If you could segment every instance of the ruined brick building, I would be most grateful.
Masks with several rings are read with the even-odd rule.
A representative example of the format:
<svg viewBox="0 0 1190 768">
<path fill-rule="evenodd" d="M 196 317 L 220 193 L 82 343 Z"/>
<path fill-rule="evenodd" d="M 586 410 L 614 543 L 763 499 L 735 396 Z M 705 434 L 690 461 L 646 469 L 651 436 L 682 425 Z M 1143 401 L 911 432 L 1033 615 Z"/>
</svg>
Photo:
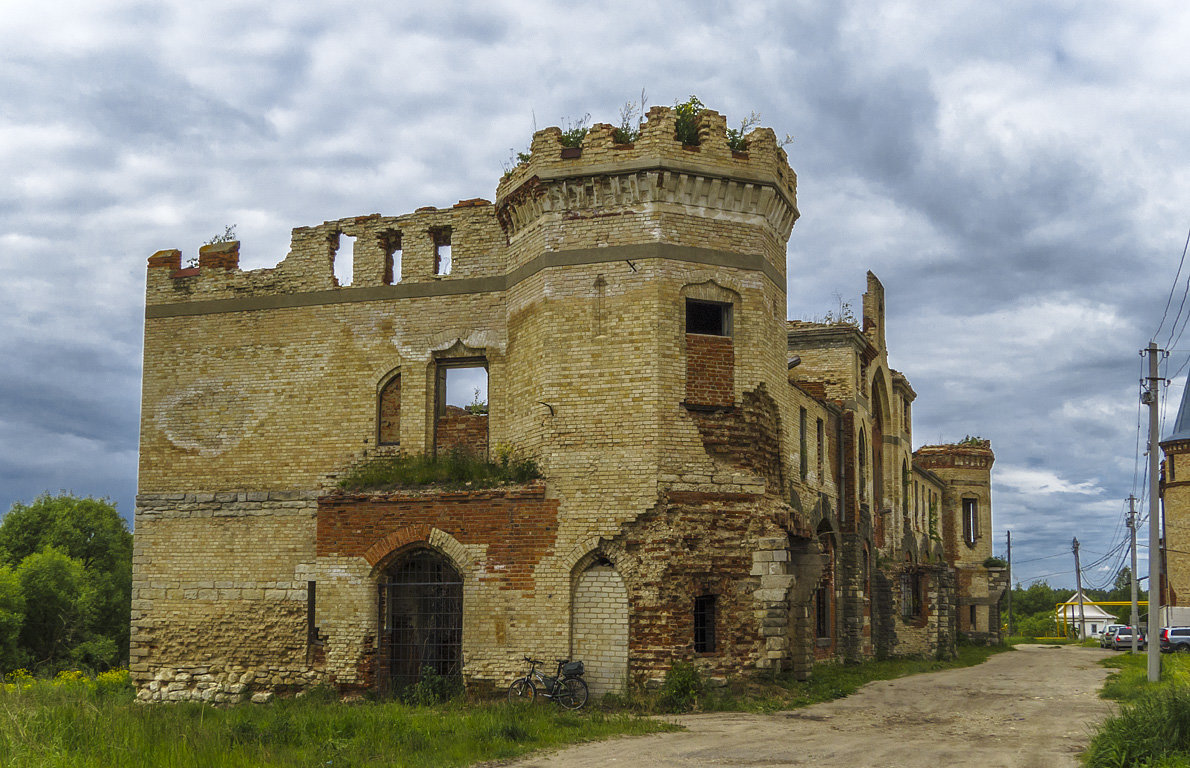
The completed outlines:
<svg viewBox="0 0 1190 768">
<path fill-rule="evenodd" d="M 883 287 L 869 274 L 860 322 L 786 322 L 786 243 L 796 219 L 796 178 L 770 129 L 753 130 L 744 153 L 729 148 L 721 115 L 702 112 L 697 147 L 676 141 L 674 111 L 658 106 L 633 144 L 616 144 L 611 126 L 595 124 L 579 148 L 562 148 L 557 127 L 536 133 L 529 158 L 500 181 L 494 204 L 481 199 L 395 217 L 369 215 L 295 229 L 290 254 L 274 268 L 242 272 L 236 242 L 202 247 L 197 268 L 183 268 L 179 250 L 159 251 L 148 263 L 139 492 L 136 508 L 131 666 L 142 699 L 230 701 L 327 683 L 345 690 L 390 689 L 430 669 L 462 676 L 475 689 L 505 685 L 523 666 L 521 656 L 582 658 L 594 694 L 657 675 L 682 658 L 717 676 L 778 668 L 806 676 L 816 661 L 949 652 L 959 631 L 980 639 L 998 639 L 1003 571 L 983 565 L 991 553 L 990 446 L 981 440 L 911 450 L 911 385 L 887 363 Z M 363 460 L 388 453 L 431 454 L 459 446 L 483 452 L 507 445 L 537 458 L 544 479 L 494 488 L 343 493 L 335 479 Z M 445 393 L 452 370 L 487 371 L 487 409 L 450 408 Z M 339 285 L 332 271 L 346 239 L 354 237 L 352 285 Z"/>
</svg>

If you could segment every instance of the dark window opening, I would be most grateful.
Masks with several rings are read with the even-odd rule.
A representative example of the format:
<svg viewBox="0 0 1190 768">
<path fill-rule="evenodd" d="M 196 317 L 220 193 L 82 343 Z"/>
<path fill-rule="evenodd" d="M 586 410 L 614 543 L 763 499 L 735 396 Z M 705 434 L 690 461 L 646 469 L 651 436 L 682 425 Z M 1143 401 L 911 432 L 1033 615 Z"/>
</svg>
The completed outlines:
<svg viewBox="0 0 1190 768">
<path fill-rule="evenodd" d="M 969 605 L 969 628 L 973 631 L 977 629 L 977 607 L 974 605 Z"/>
<path fill-rule="evenodd" d="M 716 649 L 715 625 L 716 621 L 716 595 L 703 595 L 695 598 L 694 605 L 694 651 L 698 653 L 713 653 Z"/>
<path fill-rule="evenodd" d="M 815 591 L 815 637 L 819 639 L 827 639 L 831 637 L 830 598 L 830 589 L 829 584 L 824 584 Z"/>
<path fill-rule="evenodd" d="M 800 462 L 799 468 L 801 480 L 806 481 L 808 474 L 808 458 L 807 451 L 808 447 L 807 436 L 807 412 L 805 408 L 799 408 L 799 419 Z"/>
<path fill-rule="evenodd" d="M 452 269 L 451 232 L 450 228 L 440 228 L 431 231 L 433 240 L 435 261 L 434 274 L 441 276 L 450 274 Z"/>
<path fill-rule="evenodd" d="M 908 527 L 910 518 L 909 516 L 910 510 L 909 502 L 910 494 L 909 492 L 911 479 L 907 463 L 903 459 L 902 466 L 902 513 L 904 524 Z"/>
<path fill-rule="evenodd" d="M 307 641 L 309 645 L 314 645 L 318 643 L 318 632 L 316 624 L 315 608 L 316 604 L 316 582 L 311 580 L 307 582 Z"/>
<path fill-rule="evenodd" d="M 686 299 L 686 333 L 721 336 L 731 336 L 731 305 L 725 303 Z"/>
<path fill-rule="evenodd" d="M 906 617 L 916 617 L 920 615 L 922 607 L 921 598 L 921 576 L 917 573 L 904 573 L 901 577 L 901 603 L 902 615 Z"/>
<path fill-rule="evenodd" d="M 824 423 L 822 419 L 817 419 L 816 424 L 816 460 L 817 476 L 819 484 L 823 484 L 825 480 L 824 471 L 825 441 L 825 436 Z"/>
<path fill-rule="evenodd" d="M 444 557 L 433 551 L 422 549 L 408 554 L 388 569 L 379 587 L 380 639 L 380 687 L 392 693 L 398 693 L 421 680 L 424 675 L 445 679 L 440 684 L 461 690 L 463 585 L 461 576 Z"/>
<path fill-rule="evenodd" d="M 385 256 L 383 281 L 387 286 L 401 281 L 402 274 L 402 255 L 403 257 L 401 231 L 388 231 L 381 236 L 381 243 Z"/>
<path fill-rule="evenodd" d="M 865 436 L 862 430 L 859 435 L 858 444 L 858 495 L 861 500 L 866 499 L 866 487 L 867 483 L 866 470 L 867 450 L 866 452 Z"/>
<path fill-rule="evenodd" d="M 965 498 L 962 500 L 963 530 L 964 540 L 969 545 L 973 545 L 979 537 L 978 522 L 978 504 L 976 499 Z"/>
</svg>

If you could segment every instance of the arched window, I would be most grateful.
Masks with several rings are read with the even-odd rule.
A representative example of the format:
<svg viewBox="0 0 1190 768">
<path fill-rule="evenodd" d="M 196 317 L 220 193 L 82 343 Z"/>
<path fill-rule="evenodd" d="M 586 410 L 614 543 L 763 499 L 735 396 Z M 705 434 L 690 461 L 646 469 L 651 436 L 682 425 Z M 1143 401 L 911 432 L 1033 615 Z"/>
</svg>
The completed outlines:
<svg viewBox="0 0 1190 768">
<path fill-rule="evenodd" d="M 397 373 L 380 389 L 378 415 L 378 444 L 383 445 L 398 445 L 400 441 L 400 406 L 401 376 Z"/>
</svg>

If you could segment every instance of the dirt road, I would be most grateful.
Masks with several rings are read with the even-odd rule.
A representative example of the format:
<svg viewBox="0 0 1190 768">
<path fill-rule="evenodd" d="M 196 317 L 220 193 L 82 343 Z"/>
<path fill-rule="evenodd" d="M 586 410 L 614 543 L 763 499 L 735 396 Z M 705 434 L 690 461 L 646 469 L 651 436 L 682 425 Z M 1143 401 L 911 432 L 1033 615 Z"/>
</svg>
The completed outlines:
<svg viewBox="0 0 1190 768">
<path fill-rule="evenodd" d="M 1079 647 L 1020 646 L 1016 651 L 999 654 L 978 666 L 873 683 L 846 699 L 773 715 L 715 714 L 678 717 L 688 731 L 585 745 L 515 763 L 519 768 L 693 768 L 697 766 L 783 766 L 908 768 L 950 766 L 1053 768 L 1077 765 L 1077 755 L 1085 748 L 1092 728 L 1112 711 L 1112 705 L 1096 696 L 1108 671 L 1095 662 L 1113 652 Z"/>
</svg>

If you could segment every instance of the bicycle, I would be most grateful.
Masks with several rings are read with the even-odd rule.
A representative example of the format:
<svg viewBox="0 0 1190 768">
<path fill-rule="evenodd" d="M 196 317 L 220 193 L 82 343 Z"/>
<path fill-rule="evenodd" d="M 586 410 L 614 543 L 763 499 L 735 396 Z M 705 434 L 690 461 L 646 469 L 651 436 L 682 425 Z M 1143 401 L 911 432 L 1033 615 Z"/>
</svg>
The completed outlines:
<svg viewBox="0 0 1190 768">
<path fill-rule="evenodd" d="M 513 681 L 508 690 L 508 701 L 515 703 L 520 702 L 528 704 L 536 698 L 540 686 L 542 695 L 553 700 L 565 709 L 577 710 L 583 707 L 587 701 L 589 693 L 588 688 L 582 677 L 584 670 L 582 661 L 572 662 L 566 659 L 557 659 L 557 674 L 552 677 L 546 676 L 536 668 L 544 662 L 524 656 L 524 661 L 530 664 L 530 670 L 528 674 Z"/>
</svg>

